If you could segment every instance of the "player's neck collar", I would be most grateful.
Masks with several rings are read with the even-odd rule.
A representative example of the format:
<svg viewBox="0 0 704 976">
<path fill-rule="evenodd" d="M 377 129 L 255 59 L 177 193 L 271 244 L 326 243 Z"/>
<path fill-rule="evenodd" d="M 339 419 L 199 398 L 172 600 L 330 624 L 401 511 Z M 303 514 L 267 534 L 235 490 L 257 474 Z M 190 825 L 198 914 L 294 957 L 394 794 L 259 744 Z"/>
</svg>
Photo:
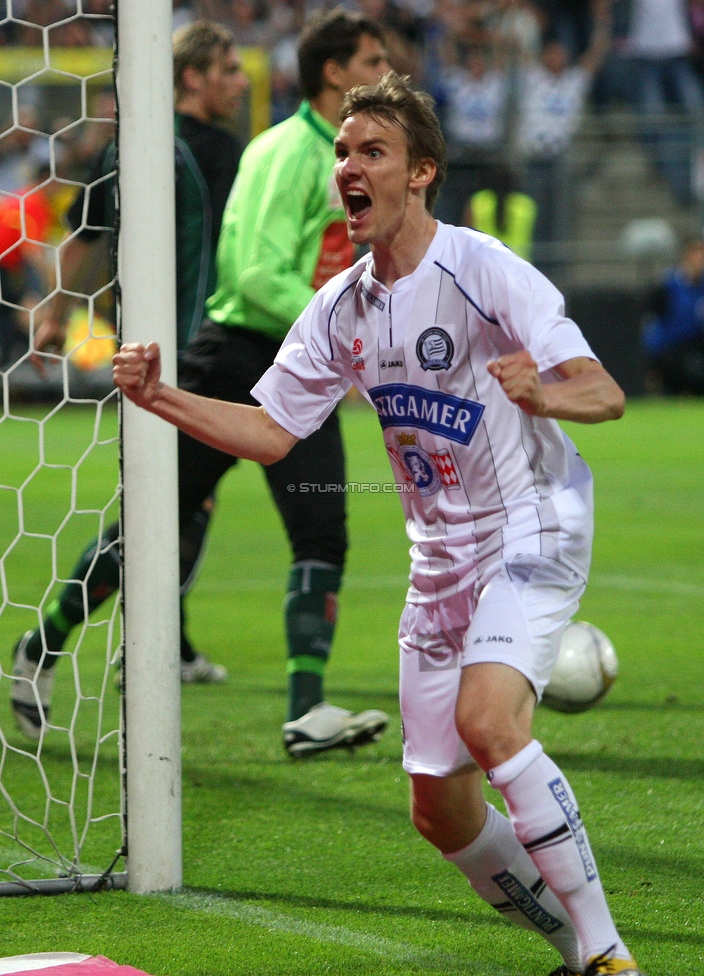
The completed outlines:
<svg viewBox="0 0 704 976">
<path fill-rule="evenodd" d="M 407 274 L 397 279 L 391 287 L 384 284 L 374 277 L 374 266 L 373 255 L 367 266 L 365 284 L 374 294 L 383 291 L 388 293 L 403 291 L 414 286 L 419 276 L 425 273 L 426 267 L 430 264 L 434 263 L 441 253 L 447 240 L 449 232 L 446 225 L 436 220 L 435 233 L 423 256 L 413 270 Z"/>
<path fill-rule="evenodd" d="M 298 114 L 322 137 L 333 146 L 337 130 L 319 113 L 312 107 L 309 101 L 304 100 L 299 107 Z"/>
</svg>

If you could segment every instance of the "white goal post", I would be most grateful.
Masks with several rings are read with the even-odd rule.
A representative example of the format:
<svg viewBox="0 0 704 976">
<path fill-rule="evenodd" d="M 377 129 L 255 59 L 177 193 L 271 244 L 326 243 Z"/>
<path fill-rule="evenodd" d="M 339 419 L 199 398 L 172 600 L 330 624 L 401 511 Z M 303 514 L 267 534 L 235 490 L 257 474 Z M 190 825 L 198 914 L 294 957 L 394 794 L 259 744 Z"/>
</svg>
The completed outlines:
<svg viewBox="0 0 704 976">
<path fill-rule="evenodd" d="M 176 429 L 125 401 L 122 407 L 124 576 L 126 805 L 128 888 L 137 893 L 179 887 L 182 882 L 178 521 Z M 161 344 L 164 380 L 174 384 L 176 376 L 174 165 L 171 0 L 119 0 L 117 8 L 118 175 L 120 220 L 118 266 L 121 300 L 121 332 L 123 342 L 155 340 Z"/>
<path fill-rule="evenodd" d="M 34 308 L 11 297 L 0 277 L 0 311 L 12 313 L 28 332 L 19 358 L 0 363 L 0 700 L 0 896 L 124 887 L 135 893 L 170 890 L 182 885 L 178 483 L 176 429 L 125 401 L 119 407 L 120 482 L 118 487 L 114 392 L 77 393 L 72 357 L 81 344 L 114 342 L 96 329 L 100 302 L 115 285 L 118 332 L 122 342 L 159 341 L 165 382 L 176 383 L 176 293 L 172 39 L 172 0 L 114 0 L 117 173 L 116 231 L 117 269 L 115 281 L 73 292 L 64 281 L 59 245 L 31 235 L 28 201 L 36 189 L 80 190 L 82 177 L 63 177 L 58 169 L 60 139 L 107 118 L 91 114 L 89 85 L 110 85 L 110 48 L 52 50 L 51 33 L 76 21 L 110 27 L 110 15 L 91 13 L 85 0 L 74 0 L 63 20 L 38 26 L 23 21 L 8 0 L 5 24 L 31 39 L 0 61 L 0 138 L 22 132 L 46 143 L 49 175 L 39 187 L 0 191 L 0 203 L 12 199 L 20 216 L 20 244 L 41 248 L 48 282 Z M 61 651 L 48 647 L 46 619 L 68 583 L 88 598 L 86 579 L 68 576 L 88 526 L 100 539 L 115 517 L 120 498 L 121 583 L 117 601 L 74 628 Z M 41 383 L 31 365 L 31 342 L 44 304 L 61 292 L 86 309 L 87 333 L 70 356 L 42 355 L 59 388 L 56 405 L 26 404 L 15 390 L 19 374 Z M 43 85 L 68 88 L 73 102 L 55 132 L 53 113 L 30 125 L 21 112 Z M 82 488 L 83 471 L 107 458 L 116 471 L 107 496 L 99 499 Z M 32 745 L 13 727 L 18 687 L 39 707 Z M 25 646 L 31 632 L 41 634 L 42 661 L 14 671 L 13 644 Z M 40 696 L 41 663 L 50 660 L 58 672 L 50 710 Z M 122 702 L 119 710 L 112 682 L 122 633 Z M 66 510 L 43 504 L 43 493 L 60 494 Z M 2 73 L 14 57 L 21 65 L 14 78 Z M 84 410 L 80 424 L 71 419 Z"/>
</svg>

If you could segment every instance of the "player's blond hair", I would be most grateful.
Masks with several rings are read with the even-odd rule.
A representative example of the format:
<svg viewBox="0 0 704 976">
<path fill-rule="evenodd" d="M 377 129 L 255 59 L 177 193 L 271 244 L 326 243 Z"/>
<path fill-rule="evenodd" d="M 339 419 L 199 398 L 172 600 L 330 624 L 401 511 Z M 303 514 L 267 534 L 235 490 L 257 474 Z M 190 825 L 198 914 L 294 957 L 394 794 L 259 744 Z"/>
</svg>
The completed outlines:
<svg viewBox="0 0 704 976">
<path fill-rule="evenodd" d="M 407 142 L 409 163 L 412 168 L 428 158 L 435 164 L 436 172 L 433 180 L 426 190 L 425 203 L 427 211 L 432 212 L 439 188 L 445 177 L 447 168 L 447 156 L 445 142 L 434 108 L 434 100 L 427 93 L 413 89 L 408 76 L 400 76 L 391 70 L 376 85 L 356 86 L 344 97 L 340 112 L 340 122 L 354 115 L 362 113 L 379 120 L 385 120 L 397 125 L 404 131 Z"/>
</svg>

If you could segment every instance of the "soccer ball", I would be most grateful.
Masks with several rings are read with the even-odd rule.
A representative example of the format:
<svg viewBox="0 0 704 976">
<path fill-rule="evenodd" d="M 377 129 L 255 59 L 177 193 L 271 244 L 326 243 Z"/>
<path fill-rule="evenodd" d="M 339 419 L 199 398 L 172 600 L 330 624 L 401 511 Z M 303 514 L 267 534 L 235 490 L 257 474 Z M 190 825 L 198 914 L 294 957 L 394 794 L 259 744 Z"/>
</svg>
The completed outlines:
<svg viewBox="0 0 704 976">
<path fill-rule="evenodd" d="M 571 621 L 563 632 L 559 654 L 549 682 L 543 694 L 542 702 L 549 708 L 566 713 L 576 713 L 585 711 L 599 702 L 607 693 L 615 681 L 618 671 L 618 662 L 615 650 L 609 638 L 594 625 L 582 621 Z"/>
</svg>

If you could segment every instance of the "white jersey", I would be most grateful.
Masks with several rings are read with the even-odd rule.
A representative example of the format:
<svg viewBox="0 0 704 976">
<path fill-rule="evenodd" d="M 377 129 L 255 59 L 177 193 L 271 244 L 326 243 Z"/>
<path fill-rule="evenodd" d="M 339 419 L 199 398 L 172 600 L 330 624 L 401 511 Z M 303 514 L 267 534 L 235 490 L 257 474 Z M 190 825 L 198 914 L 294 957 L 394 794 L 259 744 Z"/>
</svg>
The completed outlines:
<svg viewBox="0 0 704 976">
<path fill-rule="evenodd" d="M 690 53 L 693 41 L 686 0 L 636 0 L 631 11 L 631 25 L 628 38 L 628 50 L 630 54 L 640 57 L 657 59 L 661 58 L 684 57 Z"/>
<path fill-rule="evenodd" d="M 467 70 L 460 68 L 449 68 L 445 76 L 445 86 L 447 95 L 446 126 L 449 139 L 455 143 L 493 150 L 500 145 L 504 135 L 506 106 L 508 94 L 508 79 L 504 72 L 490 69 L 480 78 L 474 78 Z"/>
<path fill-rule="evenodd" d="M 418 268 L 388 289 L 373 278 L 371 254 L 322 288 L 292 328 L 271 367 L 252 391 L 275 421 L 301 439 L 316 430 L 353 383 L 377 411 L 405 513 L 412 549 L 410 603 L 432 602 L 462 590 L 494 563 L 523 553 L 557 558 L 586 579 L 591 545 L 591 475 L 555 421 L 530 417 L 509 401 L 498 382 L 486 371 L 489 360 L 524 348 L 532 354 L 546 383 L 555 378 L 550 369 L 573 357 L 595 357 L 575 324 L 565 317 L 562 296 L 545 277 L 495 239 L 473 230 L 438 224 L 436 235 Z"/>
<path fill-rule="evenodd" d="M 521 154 L 528 157 L 545 158 L 554 157 L 567 149 L 580 123 L 584 103 L 591 80 L 591 74 L 581 67 L 576 66 L 566 69 L 558 75 L 548 71 L 541 63 L 526 68 L 521 74 L 519 90 L 519 115 L 517 141 Z"/>
</svg>

